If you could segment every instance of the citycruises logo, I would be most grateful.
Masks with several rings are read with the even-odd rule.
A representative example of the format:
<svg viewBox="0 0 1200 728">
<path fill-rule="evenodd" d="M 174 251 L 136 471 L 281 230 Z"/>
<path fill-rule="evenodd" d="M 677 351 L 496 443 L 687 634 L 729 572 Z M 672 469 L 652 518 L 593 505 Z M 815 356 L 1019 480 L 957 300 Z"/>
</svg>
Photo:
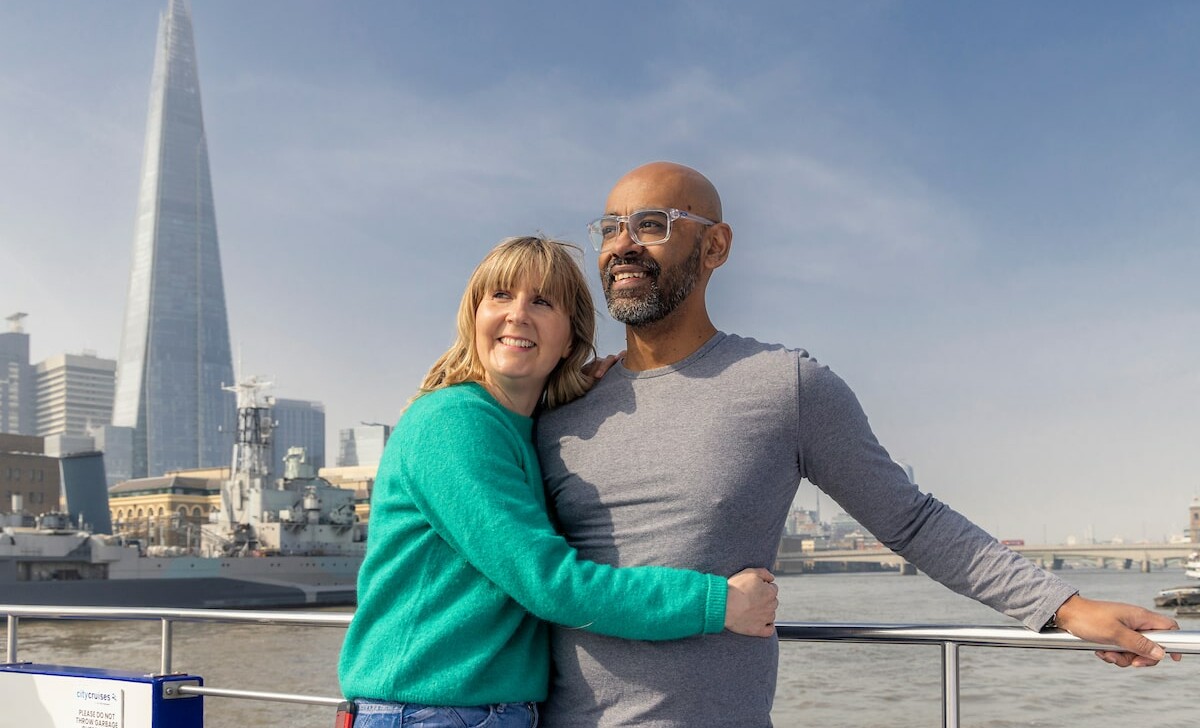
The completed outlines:
<svg viewBox="0 0 1200 728">
<path fill-rule="evenodd" d="M 123 693 L 119 690 L 90 690 L 81 688 L 76 691 L 75 696 L 77 701 L 70 725 L 74 728 L 124 728 L 123 706 Z"/>
<path fill-rule="evenodd" d="M 110 692 L 98 692 L 83 690 L 76 691 L 76 698 L 82 700 L 107 704 L 115 703 L 119 697 L 116 693 Z"/>
</svg>

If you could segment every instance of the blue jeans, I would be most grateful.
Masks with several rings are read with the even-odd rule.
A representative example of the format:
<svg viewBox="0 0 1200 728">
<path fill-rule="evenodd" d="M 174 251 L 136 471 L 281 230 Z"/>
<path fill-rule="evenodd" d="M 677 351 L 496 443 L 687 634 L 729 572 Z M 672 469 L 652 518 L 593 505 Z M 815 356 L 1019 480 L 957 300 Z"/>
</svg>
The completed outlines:
<svg viewBox="0 0 1200 728">
<path fill-rule="evenodd" d="M 536 703 L 507 703 L 477 706 L 431 706 L 408 703 L 395 703 L 365 700 L 358 700 L 354 728 L 536 728 L 538 721 Z"/>
</svg>

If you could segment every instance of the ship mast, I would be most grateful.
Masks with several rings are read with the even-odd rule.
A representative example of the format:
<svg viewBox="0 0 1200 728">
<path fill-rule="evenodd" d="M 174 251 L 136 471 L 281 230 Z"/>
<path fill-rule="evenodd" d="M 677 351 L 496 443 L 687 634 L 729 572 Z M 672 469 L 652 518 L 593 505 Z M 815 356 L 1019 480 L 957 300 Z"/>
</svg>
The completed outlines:
<svg viewBox="0 0 1200 728">
<path fill-rule="evenodd" d="M 273 431 L 276 425 L 272 417 L 273 399 L 262 392 L 272 384 L 257 377 L 248 377 L 225 389 L 237 395 L 237 426 L 233 451 L 231 476 L 222 483 L 220 506 L 202 529 L 202 554 L 214 556 L 269 556 L 356 554 L 362 551 L 360 532 L 355 527 L 354 492 L 335 487 L 317 476 L 314 468 L 305 461 L 305 451 L 299 448 L 289 450 L 282 478 L 270 483 Z"/>
<path fill-rule="evenodd" d="M 233 449 L 230 477 L 223 482 L 221 493 L 221 504 L 215 522 L 214 536 L 236 546 L 250 547 L 255 527 L 262 517 L 263 492 L 267 487 L 270 471 L 272 432 L 275 424 L 270 415 L 274 399 L 261 392 L 272 384 L 256 376 L 251 376 L 223 389 L 235 393 L 237 400 L 237 426 Z"/>
<path fill-rule="evenodd" d="M 236 393 L 237 399 L 237 425 L 231 466 L 233 478 L 243 475 L 249 481 L 265 482 L 270 473 L 271 447 L 274 424 L 271 413 L 274 402 L 272 397 L 264 395 L 260 396 L 260 392 L 273 384 L 253 376 L 223 390 Z"/>
</svg>

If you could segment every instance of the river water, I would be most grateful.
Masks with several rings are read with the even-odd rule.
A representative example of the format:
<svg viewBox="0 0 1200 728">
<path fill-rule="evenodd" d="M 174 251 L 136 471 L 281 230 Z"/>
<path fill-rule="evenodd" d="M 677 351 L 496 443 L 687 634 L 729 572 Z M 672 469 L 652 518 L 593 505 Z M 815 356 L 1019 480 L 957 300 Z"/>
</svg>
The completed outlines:
<svg viewBox="0 0 1200 728">
<path fill-rule="evenodd" d="M 1125 725 L 1143 727 L 1191 725 L 1197 720 L 1192 686 L 1200 655 L 1145 670 L 1120 670 L 1097 660 L 1090 652 L 966 647 L 960 649 L 962 725 L 984 727 Z M 773 716 L 776 726 L 856 726 L 921 727 L 941 725 L 941 650 L 927 646 L 790 643 L 781 644 L 781 666 Z M 314 628 L 177 624 L 174 629 L 174 668 L 204 677 L 210 686 L 336 696 L 336 662 L 343 632 L 341 628 Z M 955 624 L 1016 624 L 983 606 L 953 594 L 925 577 L 888 574 L 782 576 L 780 621 Z M 159 630 L 155 622 L 21 622 L 19 660 L 153 671 L 158 665 Z M 332 709 L 206 698 L 206 727 L 285 726 L 328 728 L 332 723 Z M 1179 569 L 1147 574 L 1114 570 L 1064 571 L 1062 575 L 1089 596 L 1150 606 L 1157 590 L 1187 582 Z M 1180 621 L 1184 630 L 1200 630 L 1200 620 Z M 13 713 L 0 708 L 0 726 L 8 726 Z"/>
</svg>

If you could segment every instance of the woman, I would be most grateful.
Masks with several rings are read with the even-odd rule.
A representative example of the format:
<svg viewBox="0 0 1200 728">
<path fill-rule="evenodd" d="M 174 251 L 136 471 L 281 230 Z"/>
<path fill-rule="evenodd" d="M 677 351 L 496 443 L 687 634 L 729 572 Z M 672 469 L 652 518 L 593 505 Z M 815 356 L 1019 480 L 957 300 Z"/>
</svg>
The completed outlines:
<svg viewBox="0 0 1200 728">
<path fill-rule="evenodd" d="M 729 578 L 655 566 L 619 568 L 582 561 L 549 522 L 532 432 L 534 411 L 540 406 L 551 408 L 582 395 L 591 382 L 582 365 L 592 357 L 595 314 L 583 276 L 565 244 L 536 237 L 508 238 L 489 253 L 473 273 L 459 307 L 457 341 L 434 365 L 389 440 L 376 480 L 366 557 L 359 575 L 357 611 L 345 638 L 339 668 L 342 691 L 358 708 L 357 727 L 396 726 L 536 726 L 536 705 L 547 696 L 549 668 L 547 621 L 623 638 L 653 640 L 673 639 L 728 629 L 749 635 L 770 637 L 777 599 L 770 573 L 757 568 Z"/>
</svg>

